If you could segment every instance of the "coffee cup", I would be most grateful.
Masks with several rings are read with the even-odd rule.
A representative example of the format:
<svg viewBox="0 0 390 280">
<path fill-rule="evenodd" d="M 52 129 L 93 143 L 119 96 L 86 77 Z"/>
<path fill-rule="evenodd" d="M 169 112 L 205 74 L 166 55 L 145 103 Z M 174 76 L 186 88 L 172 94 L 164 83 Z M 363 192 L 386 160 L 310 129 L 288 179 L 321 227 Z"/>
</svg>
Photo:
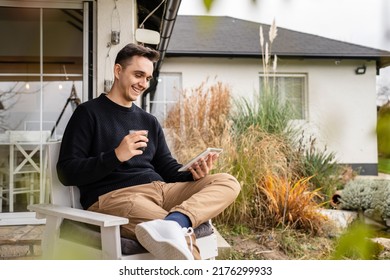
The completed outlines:
<svg viewBox="0 0 390 280">
<path fill-rule="evenodd" d="M 142 131 L 147 132 L 143 135 L 146 137 L 148 137 L 148 130 L 143 129 L 140 129 L 136 130 L 129 130 L 129 134 L 132 134 L 138 131 Z M 145 147 L 140 147 L 142 148 L 137 148 L 140 150 L 145 151 Z M 138 142 L 140 142 L 139 140 Z"/>
</svg>

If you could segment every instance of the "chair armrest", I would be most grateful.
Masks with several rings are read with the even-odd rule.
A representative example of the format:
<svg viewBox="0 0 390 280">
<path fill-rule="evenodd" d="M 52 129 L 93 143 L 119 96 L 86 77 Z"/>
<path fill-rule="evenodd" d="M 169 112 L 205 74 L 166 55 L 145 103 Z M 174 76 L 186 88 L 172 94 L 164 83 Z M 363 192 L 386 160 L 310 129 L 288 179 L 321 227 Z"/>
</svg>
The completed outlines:
<svg viewBox="0 0 390 280">
<path fill-rule="evenodd" d="M 110 215 L 95 212 L 79 209 L 51 204 L 34 204 L 27 207 L 28 209 L 37 213 L 37 218 L 44 218 L 47 216 L 53 216 L 61 218 L 67 219 L 98 226 L 103 227 L 108 227 L 121 225 L 129 223 L 127 218 Z"/>
</svg>

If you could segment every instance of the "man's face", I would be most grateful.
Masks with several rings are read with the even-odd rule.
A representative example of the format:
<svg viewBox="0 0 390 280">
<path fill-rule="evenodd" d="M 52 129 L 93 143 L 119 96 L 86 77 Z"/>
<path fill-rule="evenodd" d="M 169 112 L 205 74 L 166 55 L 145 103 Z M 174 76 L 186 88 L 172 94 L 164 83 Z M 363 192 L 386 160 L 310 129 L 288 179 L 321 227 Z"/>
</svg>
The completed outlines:
<svg viewBox="0 0 390 280">
<path fill-rule="evenodd" d="M 121 92 L 121 98 L 123 98 L 125 102 L 131 102 L 136 101 L 139 96 L 149 87 L 149 81 L 151 80 L 153 72 L 153 62 L 146 58 L 141 56 L 134 56 L 131 60 L 127 61 L 126 67 L 124 68 L 118 64 L 115 65 L 115 75 L 118 80 L 118 84 Z"/>
</svg>

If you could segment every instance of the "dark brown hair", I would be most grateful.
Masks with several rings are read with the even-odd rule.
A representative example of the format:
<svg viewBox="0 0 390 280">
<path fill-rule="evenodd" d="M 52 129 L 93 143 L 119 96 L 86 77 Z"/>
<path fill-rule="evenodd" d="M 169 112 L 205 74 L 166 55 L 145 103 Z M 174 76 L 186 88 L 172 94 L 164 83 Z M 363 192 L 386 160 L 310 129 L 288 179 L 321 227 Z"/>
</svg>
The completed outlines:
<svg viewBox="0 0 390 280">
<path fill-rule="evenodd" d="M 157 62 L 158 61 L 160 57 L 160 53 L 159 52 L 148 47 L 146 47 L 132 43 L 129 43 L 119 51 L 117 55 L 115 60 L 115 64 L 119 64 L 123 67 L 125 68 L 127 63 L 125 62 L 130 61 L 132 57 L 136 56 L 140 56 L 145 57 L 151 61 L 153 62 Z"/>
</svg>

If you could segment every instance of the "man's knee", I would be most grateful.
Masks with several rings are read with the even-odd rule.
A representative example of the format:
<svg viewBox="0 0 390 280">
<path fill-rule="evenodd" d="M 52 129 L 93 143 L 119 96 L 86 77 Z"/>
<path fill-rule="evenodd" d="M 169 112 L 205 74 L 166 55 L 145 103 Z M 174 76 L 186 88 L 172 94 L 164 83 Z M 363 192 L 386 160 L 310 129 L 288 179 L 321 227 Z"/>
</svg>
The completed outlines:
<svg viewBox="0 0 390 280">
<path fill-rule="evenodd" d="M 234 196 L 235 199 L 239 194 L 241 190 L 241 187 L 239 183 L 235 177 L 227 173 L 217 173 L 219 174 L 214 174 L 217 176 L 216 180 L 220 181 L 220 183 L 231 189 L 232 193 Z"/>
</svg>

